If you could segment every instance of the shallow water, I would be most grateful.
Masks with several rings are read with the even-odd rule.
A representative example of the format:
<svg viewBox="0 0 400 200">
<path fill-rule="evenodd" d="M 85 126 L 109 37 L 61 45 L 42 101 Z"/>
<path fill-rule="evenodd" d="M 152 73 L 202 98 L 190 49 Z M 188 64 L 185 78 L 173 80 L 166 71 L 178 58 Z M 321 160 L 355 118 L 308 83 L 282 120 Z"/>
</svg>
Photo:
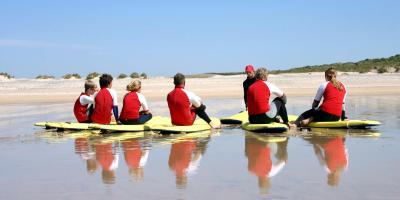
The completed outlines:
<svg viewBox="0 0 400 200">
<path fill-rule="evenodd" d="M 72 121 L 71 104 L 31 105 L 14 105 L 0 106 L 0 154 L 2 162 L 0 169 L 0 199 L 178 199 L 339 199 L 397 199 L 400 192 L 400 174 L 398 170 L 400 163 L 400 136 L 400 104 L 398 100 L 400 95 L 375 97 L 350 97 L 347 103 L 347 112 L 350 118 L 378 120 L 383 122 L 382 126 L 367 131 L 355 130 L 331 130 L 321 129 L 310 132 L 292 131 L 280 137 L 276 136 L 248 133 L 237 127 L 228 127 L 216 132 L 207 132 L 184 135 L 161 136 L 151 132 L 104 135 L 98 135 L 87 132 L 55 132 L 32 126 L 33 122 L 42 121 Z M 240 99 L 216 99 L 205 101 L 210 114 L 219 117 L 233 114 L 241 110 L 242 104 Z M 298 97 L 290 99 L 288 106 L 289 113 L 298 114 L 310 106 L 311 99 Z M 150 104 L 155 115 L 168 115 L 163 102 L 154 102 Z"/>
</svg>

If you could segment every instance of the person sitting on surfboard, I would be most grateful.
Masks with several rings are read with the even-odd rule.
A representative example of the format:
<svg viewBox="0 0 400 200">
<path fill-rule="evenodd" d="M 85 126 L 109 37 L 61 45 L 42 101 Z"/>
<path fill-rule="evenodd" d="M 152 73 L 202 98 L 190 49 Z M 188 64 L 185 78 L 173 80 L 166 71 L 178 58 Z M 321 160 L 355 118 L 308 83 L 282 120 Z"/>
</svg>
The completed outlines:
<svg viewBox="0 0 400 200">
<path fill-rule="evenodd" d="M 330 68 L 325 71 L 325 76 L 326 82 L 322 83 L 319 87 L 313 103 L 311 109 L 301 114 L 295 122 L 296 126 L 305 126 L 312 122 L 337 121 L 346 119 L 345 112 L 345 108 L 346 88 L 344 84 L 337 80 L 337 72 L 332 68 Z M 318 106 L 323 96 L 323 102 L 318 108 Z"/>
<path fill-rule="evenodd" d="M 266 68 L 260 68 L 256 70 L 255 76 L 257 80 L 250 86 L 247 92 L 247 102 L 248 106 L 249 122 L 252 124 L 265 124 L 277 121 L 276 117 L 279 116 L 282 118 L 284 124 L 289 125 L 288 121 L 288 117 L 285 105 L 286 103 L 286 95 L 277 87 L 273 84 L 267 81 L 268 73 Z M 277 96 L 270 104 L 269 101 L 271 94 Z"/>
<path fill-rule="evenodd" d="M 97 85 L 93 82 L 89 80 L 84 83 L 85 92 L 82 92 L 75 102 L 73 111 L 76 118 L 79 123 L 89 123 L 91 122 L 90 117 L 91 112 L 90 108 L 94 101 L 93 97 L 92 96 L 97 90 Z"/>
<path fill-rule="evenodd" d="M 134 80 L 127 85 L 127 90 L 130 92 L 126 94 L 123 101 L 123 107 L 119 119 L 122 124 L 127 124 L 132 125 L 139 124 L 143 124 L 148 121 L 152 118 L 152 114 L 150 113 L 148 105 L 146 99 L 143 94 L 139 93 L 141 92 L 141 81 L 139 80 Z M 140 108 L 143 110 L 139 112 Z"/>
<path fill-rule="evenodd" d="M 244 98 L 245 106 L 247 111 L 247 91 L 250 86 L 256 81 L 254 69 L 255 68 L 251 65 L 247 65 L 245 68 L 245 72 L 247 76 L 246 80 L 243 82 Z"/>
<path fill-rule="evenodd" d="M 113 78 L 111 75 L 107 74 L 102 74 L 102 75 L 99 79 L 99 83 L 101 88 L 99 92 L 95 95 L 94 102 L 94 109 L 93 113 L 91 117 L 92 122 L 102 124 L 109 124 L 111 120 L 111 111 L 112 113 L 113 111 L 116 122 L 118 119 L 118 104 L 116 91 L 112 89 L 112 82 Z"/>
<path fill-rule="evenodd" d="M 171 122 L 175 125 L 186 126 L 192 125 L 197 115 L 202 119 L 206 121 L 212 128 L 219 128 L 219 126 L 215 125 L 211 120 L 205 111 L 206 107 L 202 102 L 201 98 L 192 92 L 188 91 L 184 89 L 185 85 L 185 77 L 182 73 L 177 73 L 174 77 L 174 81 L 175 89 L 170 92 L 167 97 L 167 100 L 171 118 Z"/>
</svg>

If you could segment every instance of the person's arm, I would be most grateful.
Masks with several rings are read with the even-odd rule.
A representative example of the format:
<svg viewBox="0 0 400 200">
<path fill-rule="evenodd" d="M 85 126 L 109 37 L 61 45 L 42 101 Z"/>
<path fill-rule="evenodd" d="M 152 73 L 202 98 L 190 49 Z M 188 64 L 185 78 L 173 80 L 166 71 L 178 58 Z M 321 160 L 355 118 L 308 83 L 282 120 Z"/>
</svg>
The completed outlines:
<svg viewBox="0 0 400 200">
<path fill-rule="evenodd" d="M 190 102 L 193 106 L 197 108 L 201 106 L 202 105 L 202 101 L 201 98 L 192 92 L 185 90 L 184 91 L 188 97 Z"/>
<path fill-rule="evenodd" d="M 247 93 L 248 87 L 246 87 L 246 81 L 244 81 L 243 84 L 243 96 L 246 109 L 247 111 Z"/>
<path fill-rule="evenodd" d="M 345 110 L 345 101 L 347 94 L 347 90 L 344 84 L 343 85 L 343 89 L 345 90 L 345 94 L 343 99 L 342 108 L 341 120 L 346 120 L 347 118 Z"/>
<path fill-rule="evenodd" d="M 145 114 L 149 114 L 150 113 L 148 105 L 146 99 L 143 94 L 139 93 L 137 93 L 138 95 L 139 100 L 141 104 L 142 109 L 141 113 Z"/>
<path fill-rule="evenodd" d="M 82 95 L 80 98 L 80 104 L 83 105 L 93 104 L 94 100 L 94 98 L 86 95 Z"/>
<path fill-rule="evenodd" d="M 265 82 L 269 89 L 271 94 L 275 95 L 276 97 L 281 98 L 284 103 L 285 105 L 287 101 L 287 98 L 283 91 L 279 88 L 273 84 L 269 82 L 265 81 Z"/>
<path fill-rule="evenodd" d="M 319 103 L 320 103 L 325 91 L 326 85 L 327 87 L 328 82 L 324 82 L 326 83 L 321 84 L 318 89 L 312 105 L 312 109 L 316 109 L 319 105 Z"/>
<path fill-rule="evenodd" d="M 116 122 L 117 121 L 119 120 L 118 109 L 118 102 L 117 95 L 116 91 L 112 89 L 108 89 L 111 95 L 113 100 L 113 104 L 112 109 Z"/>
</svg>

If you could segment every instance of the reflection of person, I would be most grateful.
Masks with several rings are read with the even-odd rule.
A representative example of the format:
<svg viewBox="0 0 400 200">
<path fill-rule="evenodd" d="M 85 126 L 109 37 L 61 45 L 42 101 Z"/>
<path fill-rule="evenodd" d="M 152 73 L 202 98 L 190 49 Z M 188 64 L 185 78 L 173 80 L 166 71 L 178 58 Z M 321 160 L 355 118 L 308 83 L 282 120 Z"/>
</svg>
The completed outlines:
<svg viewBox="0 0 400 200">
<path fill-rule="evenodd" d="M 334 138 L 318 137 L 314 137 L 307 140 L 313 144 L 314 150 L 317 157 L 321 165 L 323 165 L 328 173 L 327 178 L 327 184 L 331 186 L 336 186 L 339 184 L 340 176 L 343 170 L 347 169 L 348 163 L 348 155 L 346 147 L 344 142 L 345 138 L 339 136 Z"/>
<path fill-rule="evenodd" d="M 325 76 L 326 82 L 320 85 L 317 92 L 312 105 L 312 109 L 305 112 L 299 116 L 295 123 L 298 126 L 304 126 L 308 124 L 313 121 L 316 122 L 333 121 L 344 120 L 346 119 L 345 112 L 345 100 L 347 92 L 344 84 L 337 80 L 337 72 L 332 68 L 330 68 L 325 71 Z M 319 104 L 323 96 L 323 101 L 320 106 Z"/>
<path fill-rule="evenodd" d="M 187 184 L 187 175 L 195 172 L 197 169 L 203 154 L 204 154 L 209 138 L 207 140 L 203 141 L 190 140 L 174 143 L 171 145 L 171 149 L 168 163 L 171 170 L 175 171 L 176 179 L 176 184 L 178 188 L 185 188 Z"/>
<path fill-rule="evenodd" d="M 280 116 L 285 124 L 289 126 L 288 121 L 288 117 L 285 105 L 286 103 L 286 95 L 277 87 L 273 84 L 267 81 L 268 73 L 265 68 L 260 68 L 256 70 L 256 81 L 249 88 L 247 92 L 247 102 L 249 117 L 249 122 L 253 124 L 265 124 L 270 123 L 276 121 L 276 117 Z M 271 103 L 269 101 L 271 94 L 277 96 Z"/>
<path fill-rule="evenodd" d="M 91 174 L 92 174 L 97 170 L 98 166 L 94 153 L 94 152 L 91 151 L 89 145 L 87 138 L 76 138 L 75 141 L 75 153 L 79 155 L 81 158 L 81 159 L 86 161 L 87 172 Z"/>
<path fill-rule="evenodd" d="M 104 143 L 106 144 L 98 143 L 100 144 L 95 144 L 96 155 L 96 159 L 98 163 L 102 166 L 102 178 L 103 182 L 107 184 L 111 184 L 115 183 L 115 171 L 118 167 L 118 162 L 119 158 L 118 155 L 113 153 L 112 144 L 113 143 Z"/>
<path fill-rule="evenodd" d="M 272 177 L 279 173 L 286 163 L 288 158 L 287 153 L 287 146 L 288 140 L 282 142 L 274 143 L 270 143 L 261 141 L 256 138 L 246 136 L 245 141 L 245 154 L 248 159 L 248 171 L 252 173 L 258 177 L 258 183 L 261 193 L 267 193 L 270 186 L 270 177 Z M 276 143 L 277 147 L 276 151 L 273 155 L 277 160 L 274 164 L 271 157 L 273 150 L 271 147 Z"/>
<path fill-rule="evenodd" d="M 206 107 L 202 102 L 201 98 L 192 92 L 188 91 L 184 89 L 185 85 L 185 77 L 182 73 L 177 73 L 174 77 L 174 82 L 175 88 L 168 94 L 167 99 L 172 124 L 176 125 L 187 126 L 192 125 L 197 115 L 202 119 L 208 123 L 212 128 L 219 128 L 219 126 L 214 123 L 209 117 L 205 111 Z"/>
<path fill-rule="evenodd" d="M 152 115 L 149 110 L 145 96 L 141 93 L 141 81 L 139 80 L 134 80 L 127 85 L 127 90 L 130 92 L 126 94 L 123 100 L 123 107 L 120 115 L 120 119 L 118 119 L 122 122 L 120 123 L 133 125 L 138 124 L 143 124 L 148 121 L 152 118 Z M 142 111 L 140 111 L 140 108 L 142 108 Z"/>
<path fill-rule="evenodd" d="M 244 100 L 246 109 L 247 111 L 247 93 L 248 89 L 256 80 L 255 76 L 254 67 L 251 65 L 247 65 L 245 68 L 245 72 L 247 76 L 246 80 L 243 82 Z"/>
<path fill-rule="evenodd" d="M 124 152 L 125 161 L 129 169 L 129 173 L 133 176 L 134 180 L 139 181 L 143 180 L 144 172 L 144 166 L 146 165 L 148 157 L 149 150 L 143 150 L 140 143 L 138 139 L 130 139 L 125 141 L 124 142 L 123 140 L 122 145 Z"/>
</svg>

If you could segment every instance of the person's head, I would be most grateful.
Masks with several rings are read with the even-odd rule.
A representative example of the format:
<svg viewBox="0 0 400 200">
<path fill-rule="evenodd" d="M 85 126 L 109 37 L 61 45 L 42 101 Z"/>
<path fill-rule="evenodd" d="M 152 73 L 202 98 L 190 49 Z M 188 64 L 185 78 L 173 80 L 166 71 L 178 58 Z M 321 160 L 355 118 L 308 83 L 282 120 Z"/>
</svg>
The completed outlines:
<svg viewBox="0 0 400 200">
<path fill-rule="evenodd" d="M 342 91 L 342 89 L 343 89 L 341 85 L 337 79 L 337 74 L 336 70 L 335 70 L 332 68 L 328 68 L 325 72 L 325 77 L 326 81 L 331 81 L 334 86 L 334 87 L 340 91 Z"/>
<path fill-rule="evenodd" d="M 258 182 L 259 190 L 261 194 L 267 194 L 271 186 L 270 179 L 266 176 L 262 177 L 258 177 Z"/>
<path fill-rule="evenodd" d="M 109 74 L 102 74 L 102 75 L 99 79 L 99 83 L 101 88 L 111 88 L 112 86 L 113 77 Z"/>
<path fill-rule="evenodd" d="M 177 86 L 184 86 L 185 84 L 185 76 L 183 74 L 179 73 L 177 73 L 174 77 L 174 85 Z"/>
<path fill-rule="evenodd" d="M 133 80 L 127 85 L 126 89 L 129 91 L 133 91 L 137 92 L 140 91 L 141 87 L 141 81 L 136 79 L 134 80 Z"/>
<path fill-rule="evenodd" d="M 144 172 L 143 168 L 130 168 L 129 170 L 129 174 L 132 176 L 135 181 L 142 181 L 144 177 Z"/>
<path fill-rule="evenodd" d="M 113 184 L 115 183 L 116 175 L 115 177 L 115 172 L 112 170 L 104 170 L 103 168 L 102 173 L 102 177 L 103 183 L 108 184 Z"/>
<path fill-rule="evenodd" d="M 87 165 L 87 171 L 90 175 L 91 174 L 95 173 L 98 167 L 97 161 L 94 159 L 89 159 L 86 161 Z"/>
<path fill-rule="evenodd" d="M 245 72 L 247 76 L 247 78 L 252 79 L 250 78 L 254 78 L 255 75 L 254 68 L 252 65 L 247 65 L 245 68 Z"/>
<path fill-rule="evenodd" d="M 267 81 L 268 73 L 268 72 L 266 68 L 259 68 L 258 70 L 257 68 L 255 75 L 256 79 L 265 81 L 266 79 Z"/>
<path fill-rule="evenodd" d="M 84 85 L 85 89 L 85 93 L 91 95 L 95 93 L 97 89 L 97 86 L 93 81 L 89 80 L 87 81 L 86 81 Z"/>
<path fill-rule="evenodd" d="M 187 175 L 185 174 L 181 175 L 176 175 L 176 186 L 178 189 L 182 189 L 186 188 L 188 180 Z"/>
<path fill-rule="evenodd" d="M 331 173 L 330 172 L 327 176 L 327 184 L 330 186 L 337 186 L 339 185 L 340 177 L 340 172 L 342 171 L 338 170 L 336 171 L 335 171 Z"/>
</svg>

